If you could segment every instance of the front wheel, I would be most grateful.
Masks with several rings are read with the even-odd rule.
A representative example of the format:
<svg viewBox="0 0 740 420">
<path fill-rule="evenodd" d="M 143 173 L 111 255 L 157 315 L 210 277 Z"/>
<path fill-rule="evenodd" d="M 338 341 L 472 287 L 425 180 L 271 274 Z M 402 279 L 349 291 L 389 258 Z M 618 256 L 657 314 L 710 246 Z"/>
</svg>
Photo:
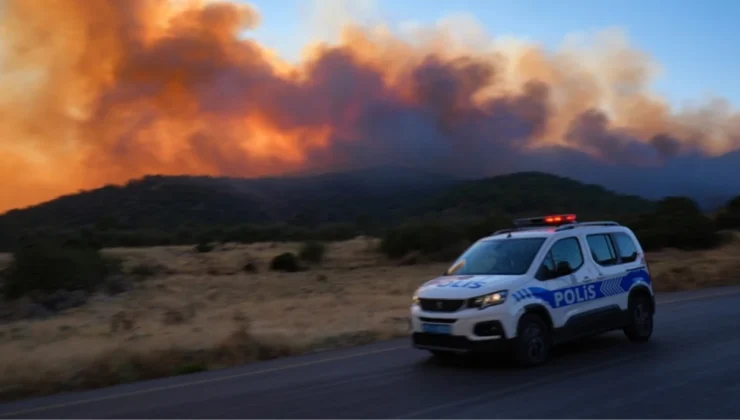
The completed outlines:
<svg viewBox="0 0 740 420">
<path fill-rule="evenodd" d="M 535 314 L 530 313 L 524 315 L 520 320 L 514 344 L 514 357 L 519 364 L 524 367 L 530 367 L 542 364 L 547 360 L 551 344 L 549 329 L 541 317 Z"/>
<path fill-rule="evenodd" d="M 649 340 L 653 331 L 653 315 L 649 298 L 643 295 L 639 295 L 630 300 L 628 310 L 629 318 L 628 325 L 622 330 L 628 339 L 634 342 L 645 342 Z"/>
</svg>

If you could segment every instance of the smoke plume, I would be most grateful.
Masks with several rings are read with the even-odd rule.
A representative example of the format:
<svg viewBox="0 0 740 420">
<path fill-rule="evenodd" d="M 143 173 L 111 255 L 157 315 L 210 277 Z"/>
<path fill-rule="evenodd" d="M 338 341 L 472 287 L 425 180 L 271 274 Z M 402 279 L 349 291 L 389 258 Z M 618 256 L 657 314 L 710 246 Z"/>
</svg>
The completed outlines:
<svg viewBox="0 0 740 420">
<path fill-rule="evenodd" d="M 676 112 L 648 89 L 659 67 L 616 32 L 604 32 L 586 45 L 571 44 L 553 53 L 533 44 L 501 40 L 460 40 L 454 23 L 418 29 L 402 36 L 382 27 L 367 27 L 344 21 L 340 42 L 308 44 L 299 64 L 286 63 L 273 52 L 249 38 L 249 31 L 262 23 L 258 12 L 243 3 L 159 0 L 96 1 L 82 0 L 7 0 L 2 4 L 1 29 L 0 176 L 3 181 L 0 210 L 32 204 L 62 194 L 151 174 L 204 174 L 254 177 L 292 172 L 313 172 L 400 163 L 477 176 L 532 169 L 551 171 L 642 193 L 662 194 L 690 182 L 693 190 L 740 188 L 739 154 L 720 156 L 740 148 L 740 115 L 721 100 Z"/>
</svg>

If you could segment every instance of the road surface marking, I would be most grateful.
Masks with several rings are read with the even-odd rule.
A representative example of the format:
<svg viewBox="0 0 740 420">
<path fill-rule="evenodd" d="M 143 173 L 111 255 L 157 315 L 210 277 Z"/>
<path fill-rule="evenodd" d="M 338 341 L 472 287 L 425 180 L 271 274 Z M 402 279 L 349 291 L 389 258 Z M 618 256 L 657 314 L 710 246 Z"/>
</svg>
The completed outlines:
<svg viewBox="0 0 740 420">
<path fill-rule="evenodd" d="M 191 386 L 213 383 L 262 374 L 342 360 L 401 350 L 409 350 L 411 346 L 398 346 L 390 348 L 370 351 L 306 362 L 236 374 L 180 383 L 99 397 L 42 406 L 5 413 L 0 413 L 0 417 L 4 418 L 68 407 L 118 399 L 168 390 L 185 388 Z M 658 306 L 699 300 L 716 297 L 725 297 L 740 294 L 740 290 L 729 292 L 717 293 L 671 300 L 663 302 L 657 302 Z M 526 386 L 535 385 L 546 380 L 541 380 L 515 387 L 511 390 L 516 390 Z M 591 369 L 601 367 L 601 365 L 587 367 Z M 575 370 L 574 374 L 581 370 Z M 611 364 L 611 362 L 603 365 Z"/>
</svg>

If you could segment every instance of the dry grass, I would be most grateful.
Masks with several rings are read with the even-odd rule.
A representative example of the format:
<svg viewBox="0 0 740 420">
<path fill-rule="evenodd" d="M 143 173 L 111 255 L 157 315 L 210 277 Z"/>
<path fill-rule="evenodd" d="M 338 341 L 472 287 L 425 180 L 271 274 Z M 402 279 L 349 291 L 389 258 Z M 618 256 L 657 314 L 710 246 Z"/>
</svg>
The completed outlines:
<svg viewBox="0 0 740 420">
<path fill-rule="evenodd" d="M 676 250 L 667 250 L 649 254 L 648 261 L 655 278 L 656 291 L 672 291 L 691 290 L 703 288 L 736 285 L 740 284 L 740 235 L 732 233 L 732 241 L 724 246 L 714 250 L 689 252 Z"/>
<path fill-rule="evenodd" d="M 324 263 L 307 271 L 295 273 L 275 273 L 267 270 L 271 258 L 284 251 L 298 252 L 299 244 L 226 245 L 208 253 L 197 253 L 190 247 L 163 247 L 144 249 L 111 249 L 104 252 L 124 258 L 126 268 L 147 276 L 134 290 L 115 297 L 97 297 L 85 306 L 64 312 L 51 319 L 0 325 L 0 397 L 6 398 L 109 385 L 115 383 L 216 368 L 314 350 L 359 344 L 406 334 L 408 306 L 412 292 L 421 283 L 441 273 L 447 264 L 427 264 L 400 266 L 381 257 L 376 251 L 377 240 L 359 238 L 329 245 Z M 648 256 L 660 292 L 740 283 L 740 240 L 717 250 L 700 252 L 665 251 Z M 248 273 L 242 269 L 248 263 L 256 264 L 258 273 Z M 8 262 L 8 256 L 0 256 L 0 266 Z"/>
</svg>

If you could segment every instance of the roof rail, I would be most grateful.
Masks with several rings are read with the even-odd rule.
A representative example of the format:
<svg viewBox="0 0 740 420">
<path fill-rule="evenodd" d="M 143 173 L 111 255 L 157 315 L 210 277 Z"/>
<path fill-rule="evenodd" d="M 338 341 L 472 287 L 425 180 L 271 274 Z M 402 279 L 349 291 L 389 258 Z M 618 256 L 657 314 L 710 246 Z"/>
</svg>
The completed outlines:
<svg viewBox="0 0 740 420">
<path fill-rule="evenodd" d="M 564 225 L 557 227 L 555 231 L 560 231 L 572 229 L 577 227 L 598 226 L 622 226 L 618 223 L 613 221 L 595 221 L 591 222 L 581 222 Z"/>
</svg>

